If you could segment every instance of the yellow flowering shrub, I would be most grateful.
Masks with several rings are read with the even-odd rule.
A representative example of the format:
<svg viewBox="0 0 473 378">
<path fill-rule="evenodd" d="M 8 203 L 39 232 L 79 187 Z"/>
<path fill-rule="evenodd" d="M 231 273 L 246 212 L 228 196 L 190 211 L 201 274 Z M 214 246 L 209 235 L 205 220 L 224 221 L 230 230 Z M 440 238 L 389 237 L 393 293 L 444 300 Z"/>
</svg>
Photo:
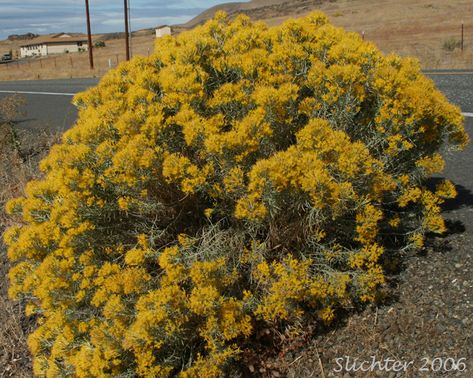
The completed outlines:
<svg viewBox="0 0 473 378">
<path fill-rule="evenodd" d="M 448 103 L 432 82 L 421 74 L 417 61 L 382 55 L 372 44 L 329 24 L 324 14 L 315 14 L 271 28 L 242 16 L 232 22 L 223 14 L 192 31 L 159 39 L 150 58 L 138 57 L 108 73 L 96 87 L 74 97 L 80 111 L 77 124 L 64 134 L 62 143 L 55 146 L 40 166 L 45 178 L 28 184 L 25 197 L 12 200 L 6 208 L 19 222 L 4 235 L 12 265 L 10 295 L 27 303 L 28 313 L 37 315 L 38 328 L 28 337 L 37 377 L 177 376 L 186 377 L 215 377 L 223 375 L 258 326 L 265 323 L 283 327 L 305 317 L 329 323 L 341 307 L 373 300 L 384 281 L 383 261 L 400 248 L 421 248 L 425 232 L 442 232 L 446 229 L 439 210 L 443 199 L 455 196 L 454 185 L 443 181 L 434 192 L 424 186 L 425 179 L 444 168 L 440 151 L 463 148 L 468 141 L 459 109 Z"/>
</svg>

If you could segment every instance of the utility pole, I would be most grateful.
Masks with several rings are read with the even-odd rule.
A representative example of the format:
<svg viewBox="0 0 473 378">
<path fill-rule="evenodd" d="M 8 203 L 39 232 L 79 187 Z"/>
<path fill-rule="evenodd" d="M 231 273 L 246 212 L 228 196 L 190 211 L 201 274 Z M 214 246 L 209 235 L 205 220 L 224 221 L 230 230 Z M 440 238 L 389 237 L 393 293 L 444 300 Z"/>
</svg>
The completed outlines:
<svg viewBox="0 0 473 378">
<path fill-rule="evenodd" d="M 464 23 L 462 20 L 461 27 L 461 50 L 463 53 L 464 47 Z"/>
<path fill-rule="evenodd" d="M 125 31 L 126 51 L 126 60 L 129 61 L 130 59 L 130 54 L 129 39 L 129 35 L 128 16 L 128 4 L 127 0 L 124 0 L 124 9 L 125 27 Z"/>
<path fill-rule="evenodd" d="M 91 32 L 90 20 L 89 5 L 89 1 L 85 0 L 86 10 L 87 27 L 88 39 L 88 47 L 89 57 L 90 69 L 93 70 L 94 68 L 93 55 L 93 51 Z"/>
<path fill-rule="evenodd" d="M 134 57 L 133 56 L 133 52 L 132 36 L 132 29 L 133 27 L 131 21 L 131 0 L 127 0 L 128 2 L 128 17 L 129 35 L 129 42 L 130 58 Z"/>
</svg>

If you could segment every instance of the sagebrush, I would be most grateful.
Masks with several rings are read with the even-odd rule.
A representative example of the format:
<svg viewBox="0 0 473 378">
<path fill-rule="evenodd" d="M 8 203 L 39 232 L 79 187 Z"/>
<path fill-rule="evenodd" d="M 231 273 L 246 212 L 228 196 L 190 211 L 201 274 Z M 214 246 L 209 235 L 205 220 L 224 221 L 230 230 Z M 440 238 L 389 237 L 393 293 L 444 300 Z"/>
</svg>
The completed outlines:
<svg viewBox="0 0 473 378">
<path fill-rule="evenodd" d="M 23 189 L 26 183 L 33 178 L 38 178 L 37 164 L 39 159 L 45 156 L 50 145 L 60 140 L 55 134 L 36 129 L 27 133 L 18 127 L 18 120 L 24 115 L 22 111 L 26 101 L 23 97 L 15 95 L 0 98 L 0 234 L 4 232 L 5 228 L 12 225 L 13 221 L 5 212 L 5 205 L 8 200 L 24 194 Z M 23 303 L 9 301 L 7 293 L 8 283 L 7 277 L 10 264 L 5 253 L 5 246 L 0 241 L 0 304 L 0 376 L 31 377 L 31 360 L 26 341 L 28 335 L 34 328 L 34 319 L 27 319 L 24 314 L 24 308 Z"/>
<path fill-rule="evenodd" d="M 340 307 L 374 300 L 385 280 L 383 265 L 397 250 L 422 247 L 425 232 L 441 233 L 446 229 L 438 205 L 456 194 L 452 182 L 442 182 L 433 193 L 423 186 L 425 179 L 444 168 L 440 151 L 463 148 L 467 142 L 460 110 L 446 101 L 431 81 L 422 75 L 417 61 L 384 55 L 357 35 L 331 26 L 324 15 L 318 13 L 271 28 L 242 16 L 231 22 L 223 13 L 196 30 L 157 40 L 155 53 L 148 58 L 137 57 L 106 75 L 98 86 L 74 98 L 80 110 L 79 120 L 41 164 L 44 179 L 28 183 L 25 197 L 9 202 L 8 209 L 21 222 L 4 234 L 12 262 L 10 296 L 28 301 L 27 312 L 39 316 L 38 327 L 29 339 L 36 375 L 49 377 L 144 376 L 216 377 L 225 373 L 248 339 L 266 323 L 279 328 L 307 318 L 330 322 Z"/>
</svg>

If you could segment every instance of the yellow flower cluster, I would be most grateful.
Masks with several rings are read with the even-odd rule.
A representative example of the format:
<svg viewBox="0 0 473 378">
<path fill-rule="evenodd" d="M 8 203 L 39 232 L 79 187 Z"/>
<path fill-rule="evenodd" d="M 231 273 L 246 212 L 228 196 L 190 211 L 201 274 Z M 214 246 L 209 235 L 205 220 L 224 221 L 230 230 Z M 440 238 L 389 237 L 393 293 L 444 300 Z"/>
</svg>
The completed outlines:
<svg viewBox="0 0 473 378">
<path fill-rule="evenodd" d="M 271 28 L 241 16 L 232 21 L 222 13 L 191 32 L 159 39 L 151 57 L 137 57 L 105 75 L 98 86 L 76 96 L 74 102 L 80 110 L 77 123 L 41 164 L 44 179 L 27 184 L 24 197 L 11 201 L 6 208 L 19 222 L 4 235 L 12 265 L 10 295 L 27 303 L 27 311 L 38 318 L 38 328 L 28 337 L 37 377 L 179 376 L 184 377 L 215 377 L 223 375 L 257 325 L 267 322 L 280 326 L 311 317 L 330 323 L 339 309 L 353 301 L 373 301 L 384 280 L 383 264 L 395 239 L 399 248 L 421 248 L 425 231 L 442 233 L 446 228 L 440 213 L 441 202 L 456 195 L 453 183 L 443 182 L 433 192 L 423 186 L 424 180 L 444 166 L 440 151 L 446 147 L 462 149 L 468 141 L 459 109 L 449 103 L 422 74 L 416 61 L 382 54 L 371 44 L 330 24 L 321 12 Z"/>
<path fill-rule="evenodd" d="M 204 376 L 215 377 L 219 375 L 221 366 L 225 364 L 227 359 L 237 354 L 238 348 L 229 342 L 241 337 L 248 337 L 252 332 L 252 317 L 244 311 L 245 301 L 227 294 L 234 286 L 239 278 L 236 272 L 227 271 L 229 266 L 224 257 L 213 260 L 203 261 L 190 259 L 192 248 L 176 246 L 165 248 L 159 257 L 159 265 L 163 272 L 159 279 L 158 288 L 140 297 L 135 306 L 136 313 L 134 319 L 122 336 L 124 348 L 132 350 L 137 359 L 137 373 L 143 376 L 166 376 L 178 367 L 186 365 L 185 356 L 175 355 L 176 351 L 183 348 L 181 344 L 183 340 L 203 340 L 206 344 L 201 353 L 197 357 L 196 365 L 183 370 L 181 374 L 184 377 Z M 192 349 L 192 344 L 186 348 Z"/>
<path fill-rule="evenodd" d="M 255 279 L 263 293 L 261 302 L 255 310 L 255 314 L 261 316 L 268 321 L 287 320 L 298 320 L 304 313 L 303 307 L 316 308 L 323 306 L 319 311 L 321 319 L 326 322 L 332 320 L 332 313 L 331 306 L 346 302 L 348 298 L 347 290 L 351 279 L 348 273 L 336 272 L 329 276 L 319 274 L 315 275 L 310 271 L 315 262 L 310 259 L 303 261 L 287 255 L 281 262 L 274 262 L 270 265 L 265 261 L 257 265 L 254 274 Z"/>
</svg>

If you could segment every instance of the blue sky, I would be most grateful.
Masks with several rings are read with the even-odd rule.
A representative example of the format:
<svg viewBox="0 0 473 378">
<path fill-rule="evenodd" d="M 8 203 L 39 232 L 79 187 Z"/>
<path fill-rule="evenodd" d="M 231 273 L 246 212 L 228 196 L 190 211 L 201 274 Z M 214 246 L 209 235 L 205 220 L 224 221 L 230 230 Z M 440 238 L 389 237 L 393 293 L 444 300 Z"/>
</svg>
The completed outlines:
<svg viewBox="0 0 473 378">
<path fill-rule="evenodd" d="M 29 32 L 40 34 L 60 32 L 86 32 L 85 15 L 85 0 L 0 0 L 0 39 L 4 39 L 10 34 L 21 34 Z M 230 1 L 208 0 L 129 0 L 131 11 L 131 28 L 135 30 L 165 24 L 176 24 L 185 22 L 211 6 Z M 92 25 L 92 33 L 123 31 L 123 0 L 89 0 Z"/>
</svg>

